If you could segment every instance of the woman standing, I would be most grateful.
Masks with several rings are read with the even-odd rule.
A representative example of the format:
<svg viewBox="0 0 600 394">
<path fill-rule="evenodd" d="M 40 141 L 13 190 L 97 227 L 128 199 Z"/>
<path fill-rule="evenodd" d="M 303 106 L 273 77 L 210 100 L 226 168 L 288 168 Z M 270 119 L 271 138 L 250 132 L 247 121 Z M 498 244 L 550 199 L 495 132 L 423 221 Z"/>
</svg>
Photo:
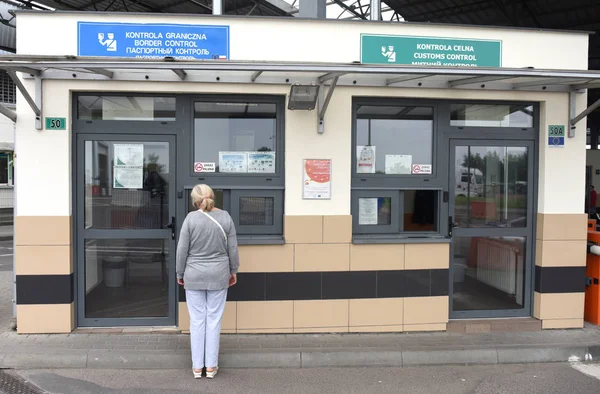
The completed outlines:
<svg viewBox="0 0 600 394">
<path fill-rule="evenodd" d="M 214 207 L 214 191 L 207 185 L 202 184 L 194 187 L 191 193 L 193 205 L 199 210 L 189 213 L 183 223 L 178 243 L 176 264 L 177 282 L 185 288 L 187 304 L 190 317 L 190 339 L 194 378 L 201 378 L 203 368 L 206 367 L 206 376 L 213 379 L 217 372 L 221 324 L 227 296 L 227 288 L 236 284 L 239 260 L 235 226 L 230 216 L 227 212 Z"/>
</svg>

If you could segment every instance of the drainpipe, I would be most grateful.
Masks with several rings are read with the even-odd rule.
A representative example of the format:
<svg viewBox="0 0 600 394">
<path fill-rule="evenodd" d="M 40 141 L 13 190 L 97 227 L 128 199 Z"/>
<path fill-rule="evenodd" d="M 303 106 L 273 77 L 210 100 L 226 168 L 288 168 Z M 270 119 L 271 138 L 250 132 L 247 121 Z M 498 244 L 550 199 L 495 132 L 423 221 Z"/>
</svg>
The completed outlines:
<svg viewBox="0 0 600 394">
<path fill-rule="evenodd" d="M 373 20 L 380 20 L 381 8 L 381 0 L 371 0 L 370 5 L 370 11 L 371 9 L 370 15 L 370 19 Z"/>
<path fill-rule="evenodd" d="M 223 13 L 223 0 L 213 0 L 212 3 L 212 14 L 215 15 L 222 15 Z"/>
</svg>

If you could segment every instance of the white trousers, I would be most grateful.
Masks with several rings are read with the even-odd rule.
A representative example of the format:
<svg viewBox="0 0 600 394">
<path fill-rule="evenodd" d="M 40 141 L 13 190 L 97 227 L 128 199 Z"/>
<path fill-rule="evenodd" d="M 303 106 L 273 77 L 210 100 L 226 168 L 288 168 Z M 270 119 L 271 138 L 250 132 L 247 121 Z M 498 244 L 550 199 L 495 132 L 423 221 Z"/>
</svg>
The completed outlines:
<svg viewBox="0 0 600 394">
<path fill-rule="evenodd" d="M 187 305 L 190 317 L 190 333 L 192 361 L 194 369 L 213 368 L 218 366 L 218 359 L 220 340 L 220 335 L 222 319 L 227 297 L 227 289 L 214 291 L 200 290 L 186 290 L 186 297 Z"/>
</svg>

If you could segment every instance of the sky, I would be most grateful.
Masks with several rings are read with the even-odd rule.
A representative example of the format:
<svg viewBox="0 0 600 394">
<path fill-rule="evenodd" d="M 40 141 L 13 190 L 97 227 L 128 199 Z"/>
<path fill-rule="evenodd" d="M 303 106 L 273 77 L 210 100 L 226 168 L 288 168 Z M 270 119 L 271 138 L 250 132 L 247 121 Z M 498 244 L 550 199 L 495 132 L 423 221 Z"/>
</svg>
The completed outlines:
<svg viewBox="0 0 600 394">
<path fill-rule="evenodd" d="M 336 19 L 352 18 L 354 16 L 352 14 L 346 11 L 332 0 L 328 0 L 327 3 L 328 4 L 327 11 L 327 18 Z M 382 18 L 389 21 L 393 13 L 386 4 L 382 3 L 381 7 L 382 9 Z M 298 6 L 299 0 L 283 0 L 297 8 Z M 346 4 L 350 6 L 354 5 L 358 0 L 341 0 Z M 371 1 L 367 0 L 362 0 L 362 5 L 369 5 Z"/>
</svg>

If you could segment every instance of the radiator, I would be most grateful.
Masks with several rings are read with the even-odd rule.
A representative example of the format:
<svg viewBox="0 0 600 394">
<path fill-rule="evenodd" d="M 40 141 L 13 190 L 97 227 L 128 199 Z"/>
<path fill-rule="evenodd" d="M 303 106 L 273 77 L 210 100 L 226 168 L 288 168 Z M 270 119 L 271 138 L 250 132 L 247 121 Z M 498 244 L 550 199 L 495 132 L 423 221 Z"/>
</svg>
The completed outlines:
<svg viewBox="0 0 600 394">
<path fill-rule="evenodd" d="M 487 239 L 477 239 L 477 279 L 482 282 L 506 293 L 509 295 L 516 295 L 517 291 L 517 276 L 518 267 L 523 266 L 518 262 L 522 257 L 518 248 L 508 243 Z"/>
</svg>

